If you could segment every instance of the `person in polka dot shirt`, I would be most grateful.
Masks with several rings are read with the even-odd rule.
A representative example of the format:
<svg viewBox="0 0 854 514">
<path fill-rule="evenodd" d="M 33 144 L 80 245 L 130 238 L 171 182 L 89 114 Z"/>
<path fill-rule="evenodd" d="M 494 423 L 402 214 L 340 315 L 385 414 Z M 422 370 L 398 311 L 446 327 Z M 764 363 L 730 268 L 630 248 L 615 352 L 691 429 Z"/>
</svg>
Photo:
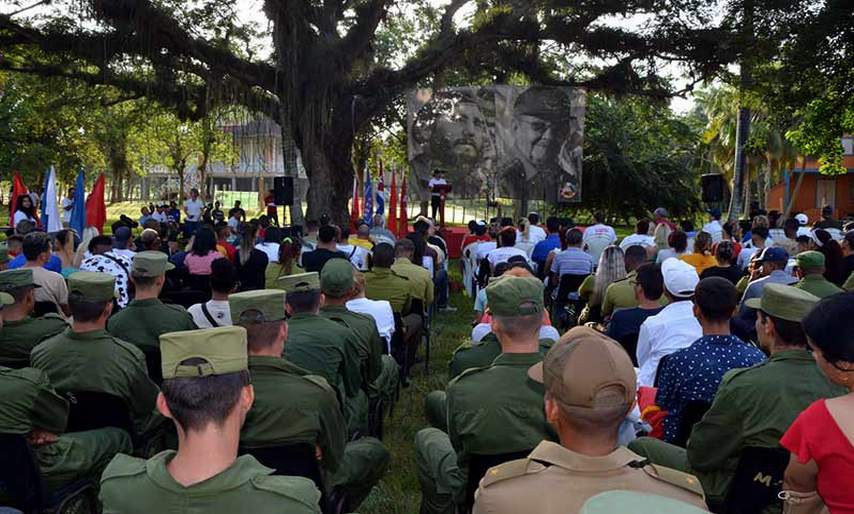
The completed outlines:
<svg viewBox="0 0 854 514">
<path fill-rule="evenodd" d="M 688 347 L 671 354 L 658 371 L 658 387 L 656 402 L 668 414 L 664 421 L 665 441 L 672 442 L 677 440 L 683 412 L 687 404 L 692 401 L 712 402 L 725 372 L 732 369 L 750 367 L 765 360 L 765 354 L 759 349 L 730 334 L 729 322 L 738 305 L 738 294 L 731 281 L 718 277 L 710 277 L 700 281 L 695 290 L 693 311 L 703 329 L 703 336 Z"/>
</svg>

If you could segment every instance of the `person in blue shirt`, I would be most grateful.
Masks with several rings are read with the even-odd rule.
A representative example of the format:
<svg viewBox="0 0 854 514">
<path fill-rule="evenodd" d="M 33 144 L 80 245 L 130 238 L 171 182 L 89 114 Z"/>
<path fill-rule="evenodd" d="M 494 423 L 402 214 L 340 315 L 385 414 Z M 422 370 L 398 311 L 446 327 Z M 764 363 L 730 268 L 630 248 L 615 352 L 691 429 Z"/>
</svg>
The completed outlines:
<svg viewBox="0 0 854 514">
<path fill-rule="evenodd" d="M 748 344 L 730 333 L 730 320 L 736 310 L 739 298 L 735 287 L 730 281 L 720 277 L 710 277 L 700 281 L 695 290 L 693 311 L 703 330 L 703 336 L 688 347 L 677 351 L 670 355 L 658 371 L 658 388 L 656 402 L 668 414 L 664 421 L 665 441 L 672 442 L 679 440 L 683 411 L 690 401 L 712 402 L 725 373 L 732 369 L 750 367 L 765 360 L 765 354 L 758 348 Z"/>
<path fill-rule="evenodd" d="M 554 249 L 558 249 L 561 247 L 560 234 L 560 224 L 558 218 L 554 217 L 549 217 L 546 221 L 546 226 L 548 234 L 545 240 L 538 242 L 534 248 L 531 256 L 531 260 L 536 263 L 541 274 L 546 273 L 545 264 L 549 254 Z"/>
<path fill-rule="evenodd" d="M 51 254 L 47 262 L 42 267 L 45 269 L 62 274 L 62 261 L 58 256 Z M 15 269 L 24 267 L 27 261 L 23 253 L 19 253 L 16 257 L 9 261 L 7 269 Z"/>
</svg>

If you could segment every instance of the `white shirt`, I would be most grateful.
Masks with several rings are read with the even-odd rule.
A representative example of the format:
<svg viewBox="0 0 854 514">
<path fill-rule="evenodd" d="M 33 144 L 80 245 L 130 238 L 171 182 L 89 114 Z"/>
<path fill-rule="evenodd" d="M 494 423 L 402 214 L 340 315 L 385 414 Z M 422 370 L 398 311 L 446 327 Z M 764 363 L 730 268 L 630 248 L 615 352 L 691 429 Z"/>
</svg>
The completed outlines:
<svg viewBox="0 0 854 514">
<path fill-rule="evenodd" d="M 72 199 L 68 198 L 64 198 L 61 203 L 61 205 L 63 212 L 63 221 L 66 223 L 70 223 L 73 209 L 67 209 L 67 207 L 72 207 L 74 203 Z"/>
<path fill-rule="evenodd" d="M 230 217 L 227 223 L 230 228 L 237 230 L 239 227 L 239 220 L 235 217 Z"/>
<path fill-rule="evenodd" d="M 546 231 L 542 227 L 535 225 L 530 225 L 528 230 L 529 234 L 529 242 L 535 245 L 539 242 L 545 240 L 547 236 Z"/>
<path fill-rule="evenodd" d="M 439 196 L 441 194 L 438 192 L 433 192 L 432 189 L 434 186 L 443 185 L 447 185 L 447 181 L 443 178 L 438 179 L 436 178 L 431 178 L 429 182 L 428 183 L 428 188 L 430 188 L 431 192 L 431 194 L 435 196 Z"/>
<path fill-rule="evenodd" d="M 374 319 L 379 333 L 384 339 L 390 353 L 390 342 L 395 331 L 394 318 L 393 312 L 389 302 L 384 300 L 372 300 L 365 298 L 358 298 L 346 302 L 347 309 L 351 311 L 369 315 Z"/>
<path fill-rule="evenodd" d="M 121 249 L 113 248 L 111 253 L 115 255 L 123 257 L 127 259 L 132 262 L 136 252 L 128 249 Z"/>
<path fill-rule="evenodd" d="M 219 327 L 232 325 L 231 315 L 228 301 L 210 300 L 204 304 L 212 317 L 213 317 Z M 215 328 L 207 318 L 202 310 L 202 304 L 195 304 L 187 309 L 193 318 L 194 322 L 198 328 Z"/>
<path fill-rule="evenodd" d="M 85 257 L 80 267 L 80 271 L 90 271 L 108 273 L 114 276 L 115 280 L 115 290 L 118 295 L 117 300 L 118 305 L 123 308 L 129 303 L 128 288 L 130 280 L 129 274 L 132 269 L 132 261 L 124 257 L 116 255 L 111 251 L 105 254 L 99 255 L 89 255 Z"/>
<path fill-rule="evenodd" d="M 187 215 L 186 221 L 191 222 L 195 222 L 199 221 L 204 208 L 204 204 L 200 198 L 195 199 L 197 200 L 190 199 L 185 202 L 185 208 Z"/>
<path fill-rule="evenodd" d="M 723 232 L 723 228 L 719 220 L 713 220 L 703 226 L 702 231 L 709 233 L 711 235 L 713 243 L 717 243 L 722 240 Z"/>
<path fill-rule="evenodd" d="M 474 248 L 474 252 L 476 261 L 479 261 L 486 257 L 486 254 L 497 248 L 497 243 L 494 241 L 485 241 L 480 243 Z"/>
<path fill-rule="evenodd" d="M 61 305 L 68 305 L 68 291 L 66 282 L 62 275 L 53 271 L 48 270 L 40 266 L 32 268 L 27 268 L 32 270 L 32 282 L 40 287 L 34 289 L 35 302 L 50 302 L 56 305 L 58 313 L 62 314 Z"/>
<path fill-rule="evenodd" d="M 20 221 L 28 220 L 34 222 L 35 222 L 35 219 L 29 216 L 23 211 L 18 210 L 14 212 L 13 221 L 13 227 L 16 227 Z"/>
<path fill-rule="evenodd" d="M 487 323 L 480 323 L 472 329 L 471 337 L 472 341 L 476 343 L 479 342 L 487 335 L 491 332 L 491 324 Z M 559 332 L 553 326 L 543 325 L 540 328 L 538 338 L 541 339 L 548 339 L 557 342 L 560 338 Z"/>
<path fill-rule="evenodd" d="M 368 264 L 370 252 L 364 247 L 348 244 L 338 244 L 337 247 L 338 251 L 343 252 L 353 266 L 360 271 L 368 271 Z"/>
<path fill-rule="evenodd" d="M 521 256 L 528 262 L 528 255 L 524 250 L 514 247 L 501 247 L 490 251 L 485 255 L 490 264 L 493 268 L 498 264 L 502 262 L 507 262 L 512 256 Z"/>
<path fill-rule="evenodd" d="M 746 269 L 748 266 L 753 256 L 756 252 L 762 250 L 751 246 L 745 246 L 741 251 L 738 256 L 737 261 L 737 265 L 742 269 Z"/>
<path fill-rule="evenodd" d="M 583 234 L 583 241 L 587 251 L 594 259 L 594 264 L 598 264 L 599 259 L 605 248 L 613 244 L 617 241 L 616 233 L 612 227 L 602 224 L 597 224 L 586 228 Z"/>
<path fill-rule="evenodd" d="M 635 245 L 639 245 L 645 247 L 650 247 L 655 246 L 655 241 L 653 236 L 642 234 L 631 234 L 633 235 L 626 236 L 621 242 L 619 246 L 624 252 L 631 246 Z"/>
<path fill-rule="evenodd" d="M 638 384 L 642 386 L 653 386 L 659 362 L 661 358 L 678 350 L 689 346 L 702 336 L 702 328 L 693 313 L 693 301 L 678 301 L 668 305 L 659 313 L 646 319 L 640 327 L 637 349 L 637 358 L 639 366 L 638 377 Z"/>
<path fill-rule="evenodd" d="M 167 217 L 165 213 L 166 212 L 158 212 L 156 211 L 151 214 L 151 218 L 158 222 L 163 223 L 167 222 Z"/>
<path fill-rule="evenodd" d="M 265 253 L 268 258 L 268 262 L 273 263 L 277 263 L 279 258 L 279 249 L 280 245 L 277 243 L 267 242 L 258 243 L 254 248 Z"/>
</svg>

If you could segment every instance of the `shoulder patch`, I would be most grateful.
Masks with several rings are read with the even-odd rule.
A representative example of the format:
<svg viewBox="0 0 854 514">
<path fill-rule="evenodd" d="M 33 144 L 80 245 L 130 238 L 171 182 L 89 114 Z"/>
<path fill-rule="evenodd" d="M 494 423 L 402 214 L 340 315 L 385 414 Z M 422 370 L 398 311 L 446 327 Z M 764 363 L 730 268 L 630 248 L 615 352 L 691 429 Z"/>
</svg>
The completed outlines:
<svg viewBox="0 0 854 514">
<path fill-rule="evenodd" d="M 527 459 L 519 459 L 506 462 L 491 468 L 486 472 L 480 483 L 480 487 L 485 488 L 495 483 L 512 478 L 525 475 L 531 473 L 536 473 L 546 469 L 546 466 L 538 462 Z"/>
<path fill-rule="evenodd" d="M 648 464 L 641 469 L 649 476 L 659 481 L 675 486 L 704 498 L 704 492 L 699 480 L 693 475 L 659 465 L 652 464 Z"/>
<path fill-rule="evenodd" d="M 146 460 L 119 453 L 112 459 L 105 469 L 101 477 L 101 484 L 110 479 L 137 475 L 146 472 Z"/>
<path fill-rule="evenodd" d="M 289 476 L 260 475 L 251 479 L 251 483 L 256 489 L 261 490 L 289 498 L 304 504 L 314 509 L 318 509 L 321 494 L 312 480 L 303 477 Z"/>
</svg>

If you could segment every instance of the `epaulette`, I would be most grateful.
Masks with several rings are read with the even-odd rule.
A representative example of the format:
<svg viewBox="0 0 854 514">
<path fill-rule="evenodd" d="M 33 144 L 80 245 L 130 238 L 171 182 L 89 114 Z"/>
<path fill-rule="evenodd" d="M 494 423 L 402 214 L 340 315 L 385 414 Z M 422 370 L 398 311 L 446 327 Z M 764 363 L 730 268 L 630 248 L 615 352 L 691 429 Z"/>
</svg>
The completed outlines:
<svg viewBox="0 0 854 514">
<path fill-rule="evenodd" d="M 471 350 L 474 346 L 474 345 L 471 340 L 469 340 L 461 344 L 455 349 L 453 353 L 454 355 L 459 352 L 464 351 Z"/>
<path fill-rule="evenodd" d="M 27 367 L 16 369 L 0 367 L 0 374 L 6 375 L 10 378 L 17 378 L 33 384 L 37 386 L 43 386 L 50 387 L 49 379 L 45 372 L 37 368 Z"/>
<path fill-rule="evenodd" d="M 141 474 L 146 472 L 146 460 L 119 453 L 112 459 L 102 474 L 101 479 L 102 484 L 109 479 L 126 477 Z"/>
<path fill-rule="evenodd" d="M 659 481 L 675 486 L 704 498 L 704 492 L 700 481 L 693 475 L 655 464 L 648 463 L 641 468 L 649 476 Z"/>
<path fill-rule="evenodd" d="M 491 366 L 485 366 L 481 367 L 475 367 L 469 368 L 460 373 L 460 374 L 449 382 L 449 388 L 453 384 L 459 381 L 465 377 L 470 376 L 483 371 L 490 369 Z"/>
<path fill-rule="evenodd" d="M 409 281 L 409 278 L 400 274 L 399 274 L 393 270 L 391 270 L 391 274 L 400 278 L 404 280 Z"/>
<path fill-rule="evenodd" d="M 740 368 L 732 369 L 726 372 L 723 377 L 721 381 L 721 385 L 729 383 L 737 377 L 749 371 L 766 365 L 770 361 L 766 360 L 765 361 L 758 363 L 746 368 Z"/>
<path fill-rule="evenodd" d="M 533 461 L 526 458 L 509 461 L 493 467 L 486 472 L 480 483 L 480 487 L 485 488 L 492 484 L 512 478 L 525 475 L 531 473 L 537 473 L 547 468 L 546 466 L 536 461 Z"/>
<path fill-rule="evenodd" d="M 47 313 L 36 319 L 45 320 L 55 320 L 60 321 L 67 325 L 67 324 L 66 320 L 56 313 Z"/>
<path fill-rule="evenodd" d="M 295 476 L 263 475 L 259 475 L 252 478 L 250 482 L 256 489 L 265 491 L 297 501 L 311 508 L 316 508 L 321 498 L 321 494 L 312 480 L 303 477 Z"/>
</svg>

